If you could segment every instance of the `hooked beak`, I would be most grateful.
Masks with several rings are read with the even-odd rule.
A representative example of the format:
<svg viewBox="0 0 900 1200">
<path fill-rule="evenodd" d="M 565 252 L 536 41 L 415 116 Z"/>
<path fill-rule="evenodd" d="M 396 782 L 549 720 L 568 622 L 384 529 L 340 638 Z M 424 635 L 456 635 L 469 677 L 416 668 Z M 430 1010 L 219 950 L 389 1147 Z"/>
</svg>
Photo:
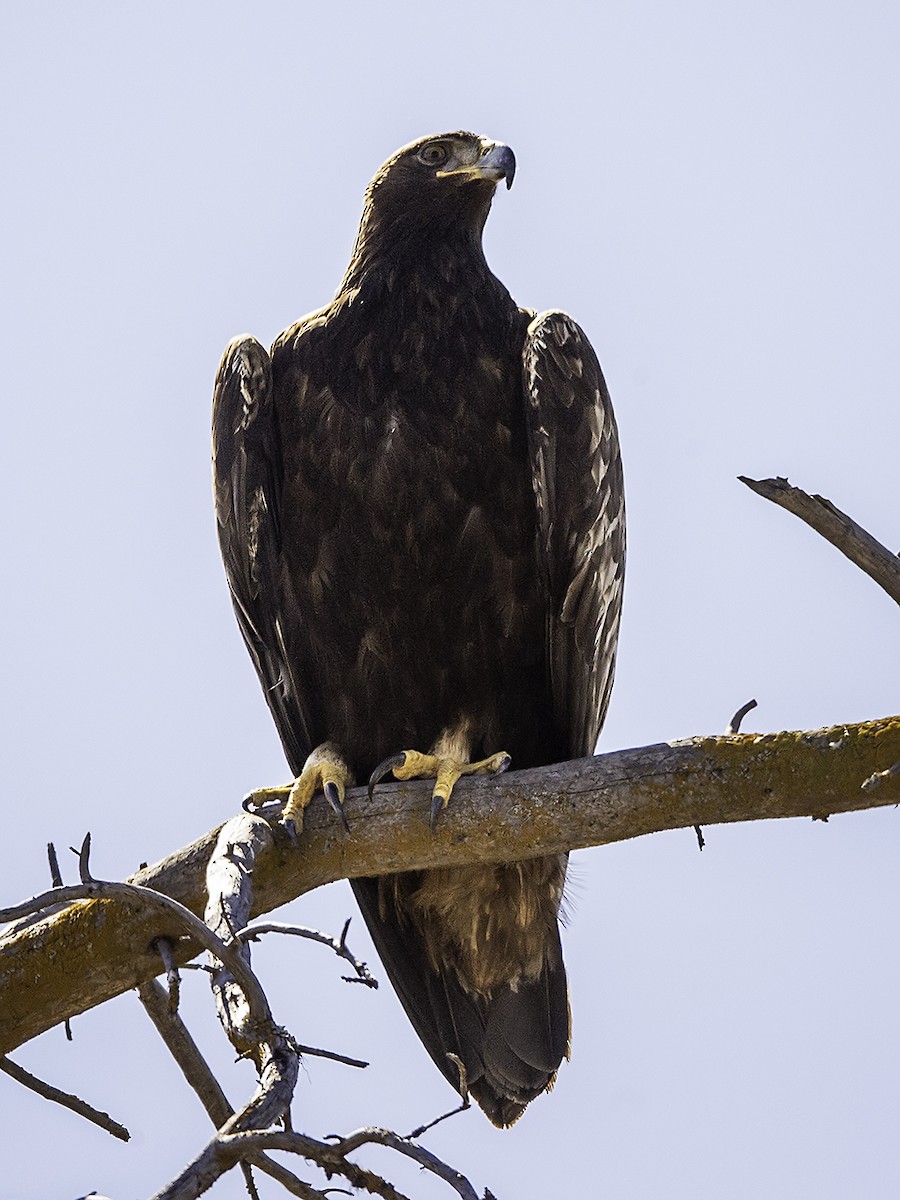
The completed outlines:
<svg viewBox="0 0 900 1200">
<path fill-rule="evenodd" d="M 516 169 L 515 155 L 509 146 L 501 143 L 496 143 L 482 157 L 473 169 L 480 175 L 499 183 L 500 179 L 505 179 L 507 188 L 510 189 L 513 183 Z"/>
<path fill-rule="evenodd" d="M 516 170 L 515 155 L 510 147 L 501 143 L 493 143 L 474 164 L 455 168 L 451 170 L 435 172 L 439 178 L 454 175 L 463 175 L 472 178 L 481 178 L 497 183 L 505 178 L 507 189 L 511 188 Z"/>
</svg>

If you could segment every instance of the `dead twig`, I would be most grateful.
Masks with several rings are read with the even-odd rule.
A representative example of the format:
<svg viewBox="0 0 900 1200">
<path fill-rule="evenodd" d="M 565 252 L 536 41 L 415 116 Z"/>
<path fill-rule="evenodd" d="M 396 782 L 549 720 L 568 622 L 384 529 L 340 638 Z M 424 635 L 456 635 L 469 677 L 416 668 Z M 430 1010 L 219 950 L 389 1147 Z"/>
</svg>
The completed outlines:
<svg viewBox="0 0 900 1200">
<path fill-rule="evenodd" d="M 47 843 L 47 851 L 51 877 L 51 886 L 55 888 L 63 886 L 63 882 L 58 859 L 54 843 L 52 841 Z M 70 1021 L 68 1018 L 64 1022 L 64 1030 L 67 1041 L 72 1042 L 73 1038 Z"/>
<path fill-rule="evenodd" d="M 342 977 L 347 983 L 360 983 L 377 990 L 378 982 L 371 974 L 365 962 L 356 958 L 346 945 L 346 937 L 350 923 L 349 917 L 344 925 L 340 940 L 312 928 L 273 922 L 259 923 L 247 926 L 234 936 L 237 941 L 254 941 L 261 936 L 268 933 L 297 936 L 318 942 L 329 947 L 340 957 L 351 963 L 356 973 L 356 977 Z"/>
<path fill-rule="evenodd" d="M 418 1127 L 406 1136 L 406 1140 L 411 1141 L 418 1139 L 427 1131 L 446 1120 L 470 1108 L 471 1104 L 469 1092 L 467 1071 L 461 1058 L 452 1052 L 448 1052 L 447 1056 L 456 1067 L 459 1075 L 458 1090 L 461 1097 L 461 1103 L 457 1106 L 425 1124 Z"/>
<path fill-rule="evenodd" d="M 54 843 L 49 841 L 47 844 L 47 851 L 51 877 L 51 883 L 52 887 L 61 887 L 63 882 Z"/>
<path fill-rule="evenodd" d="M 277 1131 L 274 1135 L 266 1131 L 250 1131 L 235 1133 L 218 1133 L 200 1155 L 186 1167 L 179 1178 L 155 1195 L 151 1200 L 193 1200 L 205 1192 L 226 1173 L 242 1162 L 259 1158 L 267 1150 L 283 1150 L 292 1148 L 278 1143 L 284 1137 L 296 1139 L 299 1135 Z M 327 1200 L 327 1193 L 314 1188 L 293 1176 L 294 1181 L 288 1191 L 304 1200 Z M 408 1200 L 398 1195 L 394 1200 Z"/>
<path fill-rule="evenodd" d="M 343 1158 L 354 1150 L 366 1144 L 376 1144 L 385 1146 L 412 1159 L 427 1170 L 441 1178 L 453 1188 L 463 1200 L 480 1200 L 473 1186 L 459 1171 L 445 1163 L 425 1148 L 388 1130 L 377 1128 L 363 1128 L 349 1135 L 337 1143 L 333 1149 Z"/>
<path fill-rule="evenodd" d="M 168 1009 L 171 1014 L 177 1013 L 179 1005 L 180 993 L 180 977 L 173 951 L 173 944 L 168 938 L 162 937 L 155 940 L 153 945 L 160 957 L 166 970 L 168 994 Z"/>
<path fill-rule="evenodd" d="M 785 477 L 755 480 L 740 475 L 738 479 L 757 494 L 792 512 L 838 549 L 852 562 L 867 574 L 900 605 L 900 559 L 879 542 L 861 526 L 824 497 L 810 494 L 790 485 Z"/>
<path fill-rule="evenodd" d="M 89 862 L 91 845 L 91 835 L 89 831 L 85 835 L 81 847 L 78 851 L 74 847 L 70 847 L 71 852 L 77 856 L 79 861 L 79 873 L 82 883 L 88 883 L 93 881 L 90 872 Z"/>
<path fill-rule="evenodd" d="M 757 700 L 751 699 L 739 708 L 734 714 L 725 731 L 726 735 L 734 735 L 738 733 L 743 719 L 750 711 L 757 707 Z"/>
<path fill-rule="evenodd" d="M 209 896 L 206 917 L 216 925 L 207 944 L 213 963 L 212 985 L 223 1028 L 239 1052 L 253 1058 L 260 1076 L 254 1097 L 235 1115 L 207 1065 L 169 1002 L 162 1012 L 156 988 L 142 995 L 152 1019 L 220 1131 L 266 1128 L 288 1113 L 299 1069 L 299 1055 L 289 1035 L 273 1022 L 266 997 L 250 967 L 248 950 L 233 938 L 244 922 L 252 904 L 252 871 L 257 858 L 271 847 L 271 834 L 263 821 L 242 817 L 226 826 L 208 865 Z M 307 1198 L 314 1194 L 306 1183 L 259 1152 L 240 1162 L 249 1195 L 257 1197 L 251 1164 L 276 1177 L 291 1194 Z M 201 1194 L 197 1173 L 190 1167 L 159 1195 L 170 1199 Z"/>
<path fill-rule="evenodd" d="M 344 1065 L 360 1069 L 365 1069 L 370 1065 L 368 1062 L 350 1057 L 337 1052 L 322 1049 L 295 1042 L 296 1049 L 302 1055 L 319 1057 L 338 1062 Z"/>
<path fill-rule="evenodd" d="M 71 1110 L 122 1141 L 127 1141 L 131 1138 L 128 1129 L 113 1119 L 106 1113 L 96 1109 L 78 1097 L 37 1078 L 4 1055 L 0 1060 L 0 1069 L 19 1083 L 43 1097 Z"/>
<path fill-rule="evenodd" d="M 219 1134 L 191 1166 L 191 1175 L 205 1190 L 237 1162 L 254 1152 L 273 1150 L 295 1153 L 313 1162 L 328 1174 L 341 1174 L 351 1185 L 387 1200 L 410 1200 L 383 1178 L 351 1161 L 346 1156 L 365 1145 L 382 1145 L 410 1158 L 426 1170 L 447 1182 L 463 1200 L 479 1200 L 477 1193 L 466 1177 L 423 1147 L 391 1131 L 377 1128 L 365 1128 L 340 1139 L 333 1145 L 292 1131 L 270 1130 Z M 167 1192 L 153 1200 L 185 1200 L 202 1192 Z M 324 1200 L 326 1193 L 311 1190 L 309 1194 L 319 1200 Z"/>
<path fill-rule="evenodd" d="M 139 986 L 138 994 L 145 1009 L 188 1083 L 196 1093 L 215 1128 L 219 1128 L 232 1116 L 234 1111 L 225 1094 L 181 1018 L 169 1010 L 167 990 L 154 979 Z M 267 1174 L 281 1184 L 289 1194 L 303 1197 L 307 1194 L 302 1190 L 305 1185 L 293 1173 L 262 1154 L 248 1158 L 248 1163 Z M 252 1181 L 245 1175 L 249 1188 Z"/>
</svg>

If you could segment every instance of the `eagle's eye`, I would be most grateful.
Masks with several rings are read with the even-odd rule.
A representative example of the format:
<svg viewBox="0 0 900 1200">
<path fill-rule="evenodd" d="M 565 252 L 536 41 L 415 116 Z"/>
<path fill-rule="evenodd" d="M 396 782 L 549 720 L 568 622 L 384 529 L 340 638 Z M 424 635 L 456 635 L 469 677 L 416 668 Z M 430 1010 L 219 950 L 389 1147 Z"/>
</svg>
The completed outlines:
<svg viewBox="0 0 900 1200">
<path fill-rule="evenodd" d="M 420 150 L 417 157 L 422 164 L 432 167 L 436 167 L 441 165 L 446 162 L 449 156 L 449 148 L 443 143 L 436 142 L 428 144 Z"/>
</svg>

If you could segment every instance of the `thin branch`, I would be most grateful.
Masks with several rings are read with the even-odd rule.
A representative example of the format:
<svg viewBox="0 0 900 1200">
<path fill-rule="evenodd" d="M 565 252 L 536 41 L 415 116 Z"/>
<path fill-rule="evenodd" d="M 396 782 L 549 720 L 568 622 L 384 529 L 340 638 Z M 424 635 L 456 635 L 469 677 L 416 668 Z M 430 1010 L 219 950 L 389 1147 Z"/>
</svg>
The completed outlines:
<svg viewBox="0 0 900 1200">
<path fill-rule="evenodd" d="M 465 1065 L 460 1057 L 453 1053 L 448 1052 L 446 1056 L 450 1059 L 456 1067 L 459 1075 L 458 1090 L 461 1097 L 461 1103 L 457 1106 L 425 1124 L 419 1126 L 406 1136 L 406 1140 L 414 1141 L 421 1137 L 425 1132 L 448 1119 L 468 1110 L 471 1106 L 468 1081 L 468 1075 Z"/>
<path fill-rule="evenodd" d="M 344 926 L 341 938 L 337 939 L 320 931 L 311 928 L 274 922 L 259 923 L 245 927 L 236 936 L 236 941 L 250 941 L 268 933 L 296 936 L 312 940 L 329 947 L 340 957 L 351 963 L 356 973 L 356 978 L 343 977 L 348 983 L 361 983 L 376 990 L 379 982 L 372 975 L 365 962 L 356 958 L 346 945 L 346 936 L 350 922 L 349 917 Z"/>
<path fill-rule="evenodd" d="M 470 863 L 512 860 L 619 841 L 662 830 L 738 821 L 832 814 L 898 803 L 900 776 L 891 776 L 875 791 L 861 789 L 862 781 L 900 761 L 900 717 L 818 731 L 704 737 L 640 748 L 491 778 L 461 780 L 434 833 L 429 826 L 430 790 L 421 780 L 381 785 L 370 805 L 364 788 L 348 791 L 345 805 L 354 833 L 348 840 L 324 800 L 317 797 L 305 812 L 304 830 L 295 850 L 276 828 L 274 851 L 255 866 L 253 911 L 259 915 L 333 879 Z M 149 950 L 154 938 L 164 935 L 176 938 L 175 960 L 183 964 L 208 943 L 165 913 L 163 892 L 197 912 L 206 901 L 205 872 L 218 830 L 133 878 L 153 888 L 161 907 L 136 906 L 126 922 L 106 919 L 104 904 L 71 904 L 0 938 L 0 1053 L 158 974 L 159 958 Z M 0 920 L 10 920 L 62 902 L 103 896 L 81 887 L 60 888 L 0 913 Z"/>
<path fill-rule="evenodd" d="M 47 842 L 47 851 L 51 877 L 51 887 L 61 887 L 63 883 L 56 851 L 55 846 L 53 842 Z"/>
<path fill-rule="evenodd" d="M 744 717 L 758 705 L 756 699 L 751 699 L 739 708 L 734 714 L 725 731 L 726 735 L 733 735 L 738 733 Z"/>
<path fill-rule="evenodd" d="M 422 1148 L 413 1146 L 388 1130 L 362 1130 L 352 1136 L 354 1144 L 345 1149 L 347 1140 L 335 1146 L 292 1131 L 272 1129 L 252 1132 L 222 1133 L 212 1141 L 184 1174 L 185 1186 L 189 1177 L 201 1190 L 160 1193 L 154 1200 L 189 1200 L 205 1191 L 228 1170 L 251 1153 L 263 1150 L 274 1150 L 297 1154 L 313 1162 L 329 1175 L 340 1174 L 355 1188 L 362 1189 L 385 1200 L 410 1200 L 407 1196 L 378 1175 L 344 1157 L 352 1149 L 365 1144 L 391 1145 L 390 1139 L 396 1139 L 399 1144 L 391 1147 L 415 1159 L 422 1166 L 443 1178 L 443 1172 L 462 1180 L 462 1176 Z M 318 1200 L 325 1200 L 326 1192 L 310 1192 Z M 472 1189 L 471 1198 L 479 1200 Z"/>
<path fill-rule="evenodd" d="M 239 1055 L 251 1058 L 257 1068 L 259 1079 L 256 1091 L 244 1108 L 222 1124 L 219 1133 L 265 1129 L 288 1119 L 299 1070 L 299 1052 L 287 1031 L 272 1022 L 267 1000 L 264 1010 L 259 1006 L 258 997 L 246 990 L 244 975 L 257 979 L 250 968 L 250 948 L 236 940 L 236 934 L 246 925 L 252 910 L 255 868 L 271 853 L 275 841 L 267 821 L 245 813 L 230 820 L 221 830 L 206 870 L 207 900 L 204 922 L 223 939 L 228 932 L 230 961 L 211 951 L 212 964 L 217 968 L 210 981 L 221 1025 Z M 161 1194 L 173 1200 L 179 1191 L 174 1185 Z M 233 968 L 235 962 L 241 962 L 243 971 L 236 973 Z M 307 1186 L 295 1178 L 296 1186 Z"/>
<path fill-rule="evenodd" d="M 89 864 L 91 845 L 91 835 L 89 831 L 85 835 L 81 847 L 78 851 L 74 847 L 70 847 L 71 852 L 77 856 L 79 860 L 79 874 L 82 883 L 88 883 L 92 881 Z"/>
<path fill-rule="evenodd" d="M 244 1162 L 239 1165 L 244 1178 L 245 1186 L 250 1200 L 260 1200 L 253 1173 L 251 1164 L 248 1162 Z"/>
<path fill-rule="evenodd" d="M 63 882 L 58 859 L 54 843 L 52 841 L 47 843 L 47 848 L 48 860 L 51 877 L 51 886 L 55 888 L 63 886 Z M 73 1038 L 70 1021 L 67 1017 L 63 1023 L 65 1034 L 67 1041 L 72 1042 Z"/>
<path fill-rule="evenodd" d="M 212 956 L 216 969 L 211 982 L 223 1027 L 240 1053 L 253 1057 L 260 1077 L 254 1095 L 239 1113 L 225 1116 L 220 1133 L 267 1128 L 289 1111 L 299 1068 L 299 1055 L 288 1033 L 274 1023 L 264 991 L 249 966 L 249 950 L 232 939 L 226 942 L 218 933 L 230 933 L 244 925 L 252 903 L 252 875 L 255 864 L 271 849 L 272 835 L 265 821 L 247 815 L 225 824 L 207 867 L 208 893 L 207 920 L 217 928 L 211 929 L 176 904 L 184 925 L 200 927 L 204 932 L 201 939 Z M 202 1194 L 191 1166 L 158 1195 L 169 1200 Z M 184 1029 L 179 1048 L 183 1061 L 190 1057 L 190 1066 L 207 1088 L 212 1077 L 200 1067 L 202 1059 Z M 284 1181 L 295 1195 L 308 1195 L 305 1183 L 289 1173 Z M 248 1162 L 241 1162 L 250 1197 L 258 1197 Z M 223 1115 L 223 1098 L 212 1094 L 217 1117 Z M 147 889 L 137 889 L 146 902 Z M 169 1010 L 170 1023 L 175 1014 Z"/>
<path fill-rule="evenodd" d="M 234 1111 L 225 1094 L 181 1018 L 169 1010 L 167 992 L 155 979 L 141 985 L 138 990 L 142 1004 L 187 1081 L 197 1095 L 215 1128 L 219 1128 L 232 1116 Z M 305 1184 L 283 1166 L 261 1153 L 248 1157 L 248 1163 L 275 1179 L 292 1195 L 303 1197 L 308 1195 Z"/>
<path fill-rule="evenodd" d="M 167 978 L 168 998 L 167 1003 L 169 1012 L 174 1015 L 178 1012 L 180 993 L 180 978 L 177 965 L 175 961 L 173 944 L 168 938 L 163 937 L 156 939 L 154 946 L 159 954 L 165 968 Z"/>
<path fill-rule="evenodd" d="M 370 1064 L 366 1061 L 353 1058 L 337 1052 L 318 1048 L 295 1042 L 295 1046 L 299 1054 L 328 1059 L 358 1069 L 366 1069 Z"/>
<path fill-rule="evenodd" d="M 738 476 L 739 480 L 757 494 L 792 512 L 837 548 L 852 562 L 867 574 L 900 605 L 900 557 L 890 551 L 851 518 L 822 496 L 809 494 L 798 488 L 791 486 L 786 478 L 781 477 L 759 480 Z"/>
<path fill-rule="evenodd" d="M 462 1200 L 479 1200 L 475 1189 L 463 1175 L 423 1147 L 391 1131 L 377 1128 L 364 1128 L 346 1137 L 334 1147 L 337 1153 L 343 1157 L 363 1145 L 376 1144 L 385 1146 L 416 1161 L 419 1165 L 441 1178 L 457 1191 Z"/>
<path fill-rule="evenodd" d="M 209 1190 L 215 1182 L 240 1162 L 256 1159 L 268 1150 L 288 1150 L 310 1158 L 303 1150 L 283 1143 L 285 1138 L 300 1142 L 305 1146 L 310 1139 L 284 1131 L 248 1131 L 244 1132 L 217 1134 L 206 1147 L 184 1170 L 177 1179 L 155 1195 L 151 1200 L 193 1200 Z M 294 1177 L 296 1181 L 290 1191 L 304 1200 L 327 1200 L 327 1194 Z M 408 1200 L 397 1194 L 389 1200 Z"/>
<path fill-rule="evenodd" d="M 214 1182 L 239 1162 L 247 1160 L 244 1154 L 228 1155 L 222 1152 L 222 1140 L 235 1133 L 251 1132 L 271 1127 L 270 1116 L 277 1120 L 285 1110 L 284 1095 L 289 1100 L 296 1082 L 298 1061 L 297 1054 L 283 1038 L 257 1048 L 262 1052 L 258 1086 L 251 1100 L 222 1126 L 204 1150 L 184 1168 L 178 1177 L 156 1194 L 153 1200 L 193 1200 L 211 1187 Z M 249 1147 L 254 1153 L 267 1149 L 263 1144 Z M 308 1186 L 298 1180 L 301 1190 Z M 319 1197 L 311 1189 L 308 1195 Z"/>
<path fill-rule="evenodd" d="M 471 1101 L 467 1095 L 459 1105 L 435 1118 L 425 1124 L 418 1127 L 406 1136 L 409 1139 L 416 1139 L 439 1124 L 470 1109 L 471 1107 Z"/>
<path fill-rule="evenodd" d="M 120 1140 L 127 1141 L 131 1138 L 128 1129 L 103 1112 L 95 1108 L 75 1095 L 63 1091 L 33 1075 L 7 1057 L 1 1057 L 0 1062 L 0 1069 L 19 1083 L 47 1099 L 67 1108 L 96 1125 Z"/>
</svg>

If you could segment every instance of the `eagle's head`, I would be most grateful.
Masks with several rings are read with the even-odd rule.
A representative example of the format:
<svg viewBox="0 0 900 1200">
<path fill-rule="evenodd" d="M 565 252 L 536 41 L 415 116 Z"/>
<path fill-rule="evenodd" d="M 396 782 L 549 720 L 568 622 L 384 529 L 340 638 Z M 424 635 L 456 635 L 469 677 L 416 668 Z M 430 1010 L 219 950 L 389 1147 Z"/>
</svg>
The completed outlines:
<svg viewBox="0 0 900 1200">
<path fill-rule="evenodd" d="M 515 156 L 509 146 L 469 132 L 459 131 L 424 137 L 398 150 L 379 168 L 368 187 L 362 221 L 351 268 L 374 258 L 401 256 L 424 249 L 426 243 L 466 242 L 480 245 L 481 234 L 498 183 L 505 179 L 508 189 L 512 184 L 516 167 Z"/>
<path fill-rule="evenodd" d="M 515 157 L 510 147 L 470 132 L 458 131 L 424 137 L 400 149 L 383 164 L 369 186 L 372 193 L 385 189 L 395 195 L 402 194 L 411 200 L 417 197 L 430 200 L 449 199 L 474 189 L 483 195 L 492 196 L 496 184 L 505 179 L 508 188 L 512 186 L 516 167 Z"/>
</svg>

